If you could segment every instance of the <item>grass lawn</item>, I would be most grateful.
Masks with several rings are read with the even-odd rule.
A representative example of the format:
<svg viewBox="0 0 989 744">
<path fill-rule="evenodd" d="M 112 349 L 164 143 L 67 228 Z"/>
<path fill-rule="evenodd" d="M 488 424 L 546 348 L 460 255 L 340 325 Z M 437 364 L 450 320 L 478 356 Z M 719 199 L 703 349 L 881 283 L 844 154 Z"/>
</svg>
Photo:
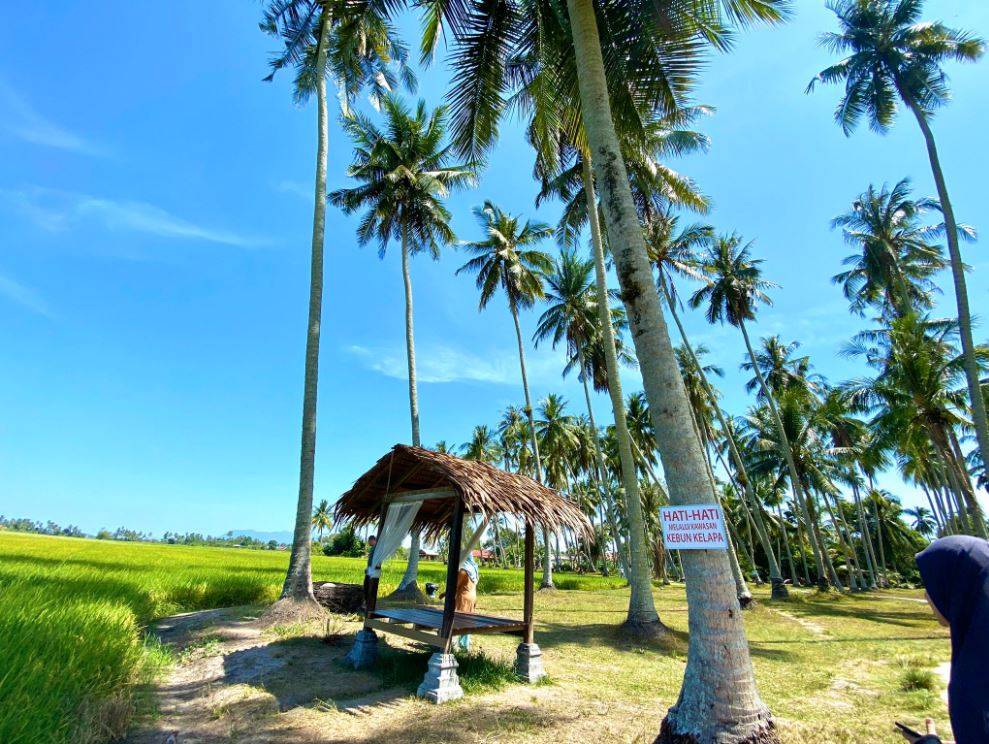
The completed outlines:
<svg viewBox="0 0 989 744">
<path fill-rule="evenodd" d="M 0 533 L 0 742 L 84 742 L 89 732 L 114 729 L 127 711 L 131 686 L 184 663 L 187 658 L 142 643 L 143 629 L 151 620 L 184 611 L 236 605 L 263 605 L 276 597 L 288 555 L 263 551 L 117 543 Z M 675 701 L 683 670 L 686 646 L 686 606 L 682 586 L 656 588 L 657 607 L 675 635 L 664 644 L 631 647 L 615 634 L 629 596 L 616 579 L 562 575 L 560 585 L 572 590 L 538 594 L 536 603 L 537 633 L 552 684 L 531 688 L 511 684 L 503 689 L 470 692 L 462 702 L 436 708 L 414 700 L 402 688 L 396 702 L 368 708 L 357 728 L 342 702 L 354 695 L 352 676 L 338 671 L 331 658 L 347 650 L 316 644 L 306 652 L 326 677 L 316 701 L 264 710 L 256 718 L 217 717 L 221 740 L 239 741 L 243 731 L 262 732 L 257 741 L 277 741 L 276 729 L 325 741 L 367 741 L 385 737 L 400 741 L 652 741 L 665 709 Z M 800 592 L 787 604 L 768 603 L 768 592 L 757 590 L 758 606 L 745 614 L 760 691 L 777 717 L 785 742 L 892 742 L 892 720 L 916 723 L 929 714 L 947 731 L 939 681 L 927 671 L 949 657 L 947 634 L 934 623 L 918 592 L 887 592 L 882 596 L 824 596 Z M 482 574 L 480 610 L 511 616 L 521 616 L 521 572 L 487 569 Z M 363 560 L 314 558 L 314 580 L 359 581 Z M 513 656 L 514 639 L 487 635 L 476 643 L 492 659 L 508 664 Z M 387 565 L 383 578 L 384 592 L 397 583 L 403 565 Z M 272 697 L 261 674 L 241 694 Z M 443 566 L 423 563 L 422 579 L 442 582 Z M 223 654 L 223 647 L 205 644 L 200 653 Z M 378 679 L 361 685 L 395 686 L 395 680 Z"/>
</svg>

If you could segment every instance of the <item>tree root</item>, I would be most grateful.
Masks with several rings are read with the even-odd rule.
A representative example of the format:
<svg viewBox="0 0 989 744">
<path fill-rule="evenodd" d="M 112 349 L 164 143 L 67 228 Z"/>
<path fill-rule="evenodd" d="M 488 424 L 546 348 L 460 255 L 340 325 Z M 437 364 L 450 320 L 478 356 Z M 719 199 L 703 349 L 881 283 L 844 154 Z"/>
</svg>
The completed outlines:
<svg viewBox="0 0 989 744">
<path fill-rule="evenodd" d="M 300 598 L 294 597 L 282 597 L 264 611 L 258 620 L 258 624 L 263 627 L 268 627 L 274 625 L 284 625 L 317 621 L 324 622 L 327 616 L 327 611 L 311 594 L 307 597 Z"/>
<path fill-rule="evenodd" d="M 618 627 L 619 634 L 626 640 L 637 642 L 642 642 L 660 640 L 666 639 L 671 633 L 670 629 L 658 619 L 654 621 L 648 621 L 627 619 Z"/>
<path fill-rule="evenodd" d="M 742 736 L 735 735 L 729 738 L 718 738 L 717 741 L 731 742 L 731 744 L 780 744 L 779 735 L 771 718 L 768 718 L 753 727 L 752 733 Z M 674 732 L 668 716 L 663 719 L 660 732 L 653 744 L 707 744 L 694 735 Z"/>
<path fill-rule="evenodd" d="M 782 579 L 774 579 L 772 582 L 771 598 L 775 600 L 784 600 L 789 598 L 789 592 L 785 584 Z"/>
<path fill-rule="evenodd" d="M 397 589 L 388 596 L 387 599 L 395 601 L 410 602 L 414 604 L 425 605 L 430 603 L 428 598 L 419 586 L 417 581 L 413 581 L 412 583 L 401 589 Z"/>
</svg>

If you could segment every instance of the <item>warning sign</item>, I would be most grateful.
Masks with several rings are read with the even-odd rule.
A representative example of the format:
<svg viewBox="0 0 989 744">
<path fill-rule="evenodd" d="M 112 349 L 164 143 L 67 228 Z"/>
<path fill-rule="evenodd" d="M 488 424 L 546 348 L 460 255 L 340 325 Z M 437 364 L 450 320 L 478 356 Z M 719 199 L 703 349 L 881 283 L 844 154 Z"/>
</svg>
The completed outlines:
<svg viewBox="0 0 989 744">
<path fill-rule="evenodd" d="M 686 550 L 692 549 L 727 550 L 727 541 L 722 510 L 719 505 L 691 505 L 687 506 L 668 506 L 660 507 L 660 517 L 665 547 L 669 549 Z"/>
</svg>

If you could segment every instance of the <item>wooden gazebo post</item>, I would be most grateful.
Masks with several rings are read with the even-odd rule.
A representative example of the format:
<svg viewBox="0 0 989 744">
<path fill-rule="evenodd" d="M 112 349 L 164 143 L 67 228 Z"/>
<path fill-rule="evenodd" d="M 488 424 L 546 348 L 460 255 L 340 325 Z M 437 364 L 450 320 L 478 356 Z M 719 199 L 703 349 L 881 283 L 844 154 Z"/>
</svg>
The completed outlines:
<svg viewBox="0 0 989 744">
<path fill-rule="evenodd" d="M 348 663 L 352 665 L 355 670 L 372 668 L 377 660 L 377 636 L 372 628 L 368 624 L 369 617 L 376 607 L 380 578 L 369 576 L 365 569 L 364 584 L 365 615 L 363 628 L 357 633 L 354 646 L 345 658 Z M 382 505 L 376 533 L 376 543 L 381 540 L 389 505 L 387 502 Z M 374 550 L 368 558 L 368 568 L 370 568 Z"/>
<path fill-rule="evenodd" d="M 442 703 L 457 699 L 464 696 L 457 673 L 458 664 L 451 649 L 455 620 L 456 594 L 460 564 L 460 557 L 465 509 L 462 496 L 458 494 L 450 523 L 450 536 L 448 546 L 448 564 L 443 615 L 440 631 L 440 637 L 444 645 L 442 651 L 433 652 L 429 660 L 427 670 L 417 692 L 418 696 L 436 703 Z"/>
<path fill-rule="evenodd" d="M 527 519 L 525 526 L 524 606 L 523 613 L 523 618 L 525 625 L 524 638 L 517 648 L 517 656 L 515 670 L 518 676 L 525 682 L 534 683 L 546 676 L 542 662 L 541 651 L 534 641 L 534 577 L 535 567 L 534 563 L 535 541 L 534 527 L 531 521 Z"/>
</svg>

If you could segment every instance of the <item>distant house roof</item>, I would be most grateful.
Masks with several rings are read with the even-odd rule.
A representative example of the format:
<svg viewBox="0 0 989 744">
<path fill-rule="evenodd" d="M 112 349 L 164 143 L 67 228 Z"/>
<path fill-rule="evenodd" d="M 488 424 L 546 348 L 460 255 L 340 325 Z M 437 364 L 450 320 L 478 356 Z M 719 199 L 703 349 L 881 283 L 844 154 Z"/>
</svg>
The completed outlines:
<svg viewBox="0 0 989 744">
<path fill-rule="evenodd" d="M 496 556 L 493 550 L 486 549 L 476 549 L 471 552 L 472 557 L 477 558 L 483 560 L 493 560 Z"/>
<path fill-rule="evenodd" d="M 554 491 L 523 475 L 507 472 L 488 464 L 408 445 L 395 445 L 336 502 L 335 515 L 337 520 L 350 521 L 356 526 L 368 525 L 379 520 L 382 506 L 403 493 L 445 489 L 451 491 L 464 502 L 465 512 L 492 517 L 499 513 L 509 513 L 551 529 L 568 528 L 582 534 L 593 535 L 589 521 L 580 509 Z M 439 497 L 423 501 L 411 528 L 425 531 L 426 536 L 436 536 L 447 528 L 456 505 L 456 499 Z"/>
</svg>

